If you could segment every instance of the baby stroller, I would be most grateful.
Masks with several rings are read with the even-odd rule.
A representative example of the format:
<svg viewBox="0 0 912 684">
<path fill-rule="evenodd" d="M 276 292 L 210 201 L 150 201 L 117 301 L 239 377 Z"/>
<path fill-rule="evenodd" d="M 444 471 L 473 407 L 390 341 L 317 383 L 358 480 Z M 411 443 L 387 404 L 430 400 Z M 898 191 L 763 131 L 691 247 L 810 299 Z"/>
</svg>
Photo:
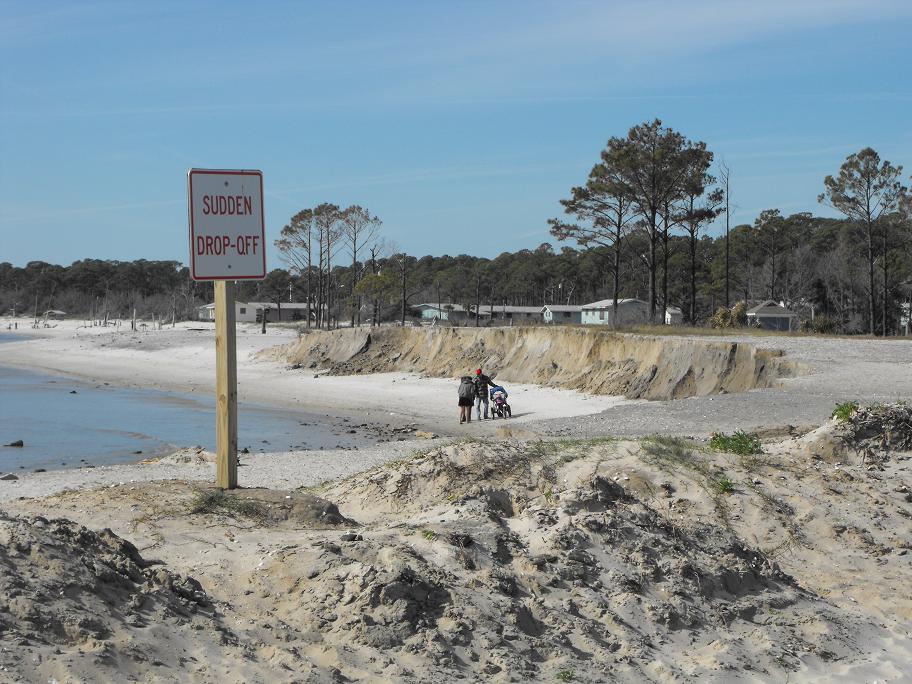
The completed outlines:
<svg viewBox="0 0 912 684">
<path fill-rule="evenodd" d="M 496 385 L 490 389 L 491 413 L 493 418 L 499 417 L 505 419 L 511 417 L 511 408 L 507 401 L 508 393 L 502 386 Z"/>
</svg>

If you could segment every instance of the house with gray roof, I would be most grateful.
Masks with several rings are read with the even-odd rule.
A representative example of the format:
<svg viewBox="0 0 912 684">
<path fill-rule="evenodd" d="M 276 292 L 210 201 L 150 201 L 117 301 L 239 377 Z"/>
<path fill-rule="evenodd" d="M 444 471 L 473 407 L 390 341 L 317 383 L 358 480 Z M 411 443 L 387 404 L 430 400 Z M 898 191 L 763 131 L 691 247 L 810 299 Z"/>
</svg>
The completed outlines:
<svg viewBox="0 0 912 684">
<path fill-rule="evenodd" d="M 612 298 L 582 305 L 581 310 L 581 320 L 582 324 L 601 325 L 633 325 L 648 322 L 648 305 L 645 301 L 634 298 L 618 299 L 617 322 L 613 320 L 614 314 Z"/>
<path fill-rule="evenodd" d="M 786 331 L 798 330 L 800 322 L 798 314 L 786 308 L 781 301 L 778 305 L 774 300 L 767 300 L 749 309 L 746 313 L 749 325 L 767 330 Z"/>
<path fill-rule="evenodd" d="M 541 312 L 544 322 L 550 324 L 578 324 L 582 323 L 582 307 L 577 305 L 558 305 L 550 304 L 542 307 Z"/>
</svg>

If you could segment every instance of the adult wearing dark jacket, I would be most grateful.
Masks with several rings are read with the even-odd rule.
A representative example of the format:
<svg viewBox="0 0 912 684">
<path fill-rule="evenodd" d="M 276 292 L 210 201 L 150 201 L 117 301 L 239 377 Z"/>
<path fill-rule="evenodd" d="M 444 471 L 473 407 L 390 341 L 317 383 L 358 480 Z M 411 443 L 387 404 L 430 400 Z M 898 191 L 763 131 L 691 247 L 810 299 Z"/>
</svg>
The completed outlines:
<svg viewBox="0 0 912 684">
<path fill-rule="evenodd" d="M 460 424 L 468 422 L 471 423 L 471 409 L 475 400 L 475 395 L 474 380 L 470 375 L 462 376 L 458 391 L 458 400 Z"/>
<path fill-rule="evenodd" d="M 475 387 L 476 397 L 476 408 L 477 418 L 481 421 L 482 415 L 481 407 L 483 402 L 484 406 L 484 419 L 488 419 L 489 404 L 488 387 L 492 387 L 495 385 L 490 378 L 483 373 L 481 369 L 477 369 L 475 377 L 473 381 Z"/>
</svg>

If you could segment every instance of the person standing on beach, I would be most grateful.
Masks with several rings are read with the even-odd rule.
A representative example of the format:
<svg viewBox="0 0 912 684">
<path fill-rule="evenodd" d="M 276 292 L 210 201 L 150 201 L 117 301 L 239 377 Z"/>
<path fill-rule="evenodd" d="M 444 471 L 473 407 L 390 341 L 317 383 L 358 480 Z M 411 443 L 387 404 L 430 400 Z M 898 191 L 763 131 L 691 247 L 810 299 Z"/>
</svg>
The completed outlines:
<svg viewBox="0 0 912 684">
<path fill-rule="evenodd" d="M 475 389 L 476 399 L 476 409 L 478 421 L 482 419 L 482 410 L 481 412 L 482 402 L 484 405 L 484 419 L 488 419 L 489 404 L 488 387 L 494 387 L 493 383 L 487 375 L 483 374 L 482 369 L 476 369 L 476 376 L 473 381 Z"/>
<path fill-rule="evenodd" d="M 471 409 L 475 400 L 475 386 L 470 376 L 462 376 L 458 391 L 458 400 L 460 423 L 471 422 Z"/>
</svg>

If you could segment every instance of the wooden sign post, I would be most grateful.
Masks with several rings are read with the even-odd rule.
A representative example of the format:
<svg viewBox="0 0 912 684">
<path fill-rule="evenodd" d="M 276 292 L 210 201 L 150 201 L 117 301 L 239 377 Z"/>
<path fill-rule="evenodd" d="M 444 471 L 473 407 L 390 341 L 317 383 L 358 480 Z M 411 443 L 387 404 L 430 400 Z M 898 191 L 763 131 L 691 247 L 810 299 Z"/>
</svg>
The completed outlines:
<svg viewBox="0 0 912 684">
<path fill-rule="evenodd" d="M 188 174 L 191 274 L 194 280 L 214 280 L 216 327 L 216 485 L 225 489 L 237 489 L 237 390 L 235 281 L 245 279 L 262 280 L 266 274 L 262 173 L 258 171 L 240 171 L 192 169 Z"/>
<path fill-rule="evenodd" d="M 235 489 L 237 485 L 237 394 L 236 371 L 236 328 L 234 296 L 234 283 L 229 281 L 218 281 L 214 283 L 215 292 L 216 336 L 216 485 L 225 489 Z"/>
</svg>

